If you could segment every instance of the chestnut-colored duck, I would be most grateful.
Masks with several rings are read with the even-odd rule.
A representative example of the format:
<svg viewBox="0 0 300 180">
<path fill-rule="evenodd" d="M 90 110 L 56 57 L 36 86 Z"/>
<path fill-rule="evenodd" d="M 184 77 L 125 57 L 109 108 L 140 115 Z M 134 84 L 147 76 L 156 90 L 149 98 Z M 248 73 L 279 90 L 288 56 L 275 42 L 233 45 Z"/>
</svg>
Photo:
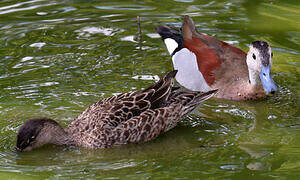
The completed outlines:
<svg viewBox="0 0 300 180">
<path fill-rule="evenodd" d="M 249 49 L 248 53 L 246 53 L 240 49 L 229 44 L 199 32 L 196 29 L 193 21 L 189 16 L 185 16 L 184 21 L 180 30 L 172 27 L 159 26 L 156 31 L 160 34 L 167 47 L 168 51 L 172 57 L 174 67 L 178 72 L 175 78 L 183 87 L 195 91 L 208 91 L 212 89 L 219 89 L 219 92 L 213 97 L 234 100 L 244 100 L 264 98 L 269 94 L 274 94 L 277 89 L 276 85 L 271 76 L 270 70 L 273 62 L 271 47 L 265 41 L 256 41 L 251 43 Z"/>
</svg>

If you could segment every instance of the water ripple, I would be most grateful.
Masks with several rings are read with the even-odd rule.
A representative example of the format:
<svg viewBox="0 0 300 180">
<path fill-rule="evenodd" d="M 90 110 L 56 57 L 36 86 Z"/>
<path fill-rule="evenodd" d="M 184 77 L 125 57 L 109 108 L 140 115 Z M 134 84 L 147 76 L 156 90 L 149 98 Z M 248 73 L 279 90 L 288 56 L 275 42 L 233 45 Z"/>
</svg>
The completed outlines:
<svg viewBox="0 0 300 180">
<path fill-rule="evenodd" d="M 180 179 L 205 179 L 209 176 L 218 179 L 234 179 L 238 173 L 240 178 L 248 177 L 251 171 L 251 177 L 274 177 L 283 178 L 292 176 L 299 171 L 299 137 L 298 86 L 299 53 L 298 1 L 294 0 L 288 2 L 278 1 L 267 2 L 255 1 L 205 1 L 183 0 L 157 1 L 62 1 L 26 0 L 22 2 L 11 0 L 0 3 L 0 94 L 0 178 L 22 179 L 27 178 L 51 179 L 56 178 L 75 179 L 79 178 L 102 179 L 166 179 L 173 177 Z M 158 24 L 180 26 L 184 15 L 192 16 L 198 30 L 247 50 L 247 45 L 255 39 L 264 39 L 271 43 L 275 59 L 272 71 L 275 80 L 279 87 L 279 93 L 264 100 L 251 102 L 234 102 L 222 100 L 208 100 L 172 130 L 149 142 L 101 150 L 95 150 L 73 147 L 60 147 L 53 145 L 45 146 L 35 151 L 22 153 L 15 152 L 17 131 L 27 119 L 43 116 L 52 118 L 65 127 L 88 106 L 102 98 L 128 91 L 139 90 L 148 86 L 172 69 L 172 61 L 164 45 L 155 30 Z M 137 41 L 138 34 L 136 16 L 141 16 L 142 42 Z"/>
<path fill-rule="evenodd" d="M 94 7 L 98 9 L 109 10 L 119 10 L 123 11 L 121 10 L 128 11 L 146 11 L 155 10 L 155 8 L 153 7 L 149 7 L 141 5 L 115 5 L 113 6 L 96 6 Z"/>
<path fill-rule="evenodd" d="M 20 8 L 15 8 L 13 7 L 18 7 L 22 5 L 29 4 L 36 2 L 41 2 L 45 0 L 32 0 L 34 1 L 30 1 L 16 4 L 10 6 L 0 7 L 0 15 L 5 14 L 18 12 L 23 11 L 36 9 L 42 7 L 55 5 L 58 3 L 52 3 L 37 5 L 32 5 L 28 7 Z M 11 8 L 13 9 L 10 9 Z M 6 10 L 7 9 L 9 10 Z M 4 11 L 1 11 L 2 10 Z"/>
</svg>

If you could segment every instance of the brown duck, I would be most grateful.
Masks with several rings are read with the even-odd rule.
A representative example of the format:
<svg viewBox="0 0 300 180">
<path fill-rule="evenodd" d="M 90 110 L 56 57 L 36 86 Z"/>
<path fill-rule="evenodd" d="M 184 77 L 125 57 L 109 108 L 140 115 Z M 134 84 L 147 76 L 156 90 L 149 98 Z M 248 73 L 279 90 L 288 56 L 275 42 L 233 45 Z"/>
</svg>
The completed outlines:
<svg viewBox="0 0 300 180">
<path fill-rule="evenodd" d="M 219 89 L 218 94 L 214 97 L 233 100 L 244 100 L 264 98 L 269 94 L 273 94 L 277 91 L 277 87 L 271 76 L 271 69 L 273 62 L 273 54 L 270 45 L 263 41 L 255 41 L 250 44 L 248 54 L 240 49 L 222 41 L 197 31 L 194 22 L 189 16 L 185 16 L 181 29 L 159 26 L 157 31 L 161 36 L 167 47 L 168 51 L 172 57 L 174 69 L 179 70 L 175 78 L 181 85 L 190 90 L 204 92 L 213 89 Z"/>
<path fill-rule="evenodd" d="M 70 145 L 91 148 L 104 148 L 131 143 L 145 142 L 154 139 L 160 134 L 165 132 L 175 127 L 182 118 L 190 112 L 201 102 L 211 97 L 216 94 L 217 90 L 213 90 L 205 93 L 201 92 L 183 91 L 178 91 L 178 88 L 172 87 L 171 84 L 177 72 L 177 69 L 167 74 L 156 83 L 144 90 L 120 94 L 99 101 L 90 106 L 81 114 L 68 126 L 64 129 L 54 120 L 47 118 L 43 118 L 31 119 L 21 126 L 18 133 L 16 149 L 19 151 L 28 151 L 49 143 L 59 145 Z"/>
</svg>

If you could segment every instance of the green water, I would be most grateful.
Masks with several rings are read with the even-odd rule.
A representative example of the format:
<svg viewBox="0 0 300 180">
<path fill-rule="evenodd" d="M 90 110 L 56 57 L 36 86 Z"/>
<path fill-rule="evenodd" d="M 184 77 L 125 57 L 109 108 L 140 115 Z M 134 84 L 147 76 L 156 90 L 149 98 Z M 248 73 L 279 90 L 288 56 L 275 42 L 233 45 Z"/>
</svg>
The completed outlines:
<svg viewBox="0 0 300 180">
<path fill-rule="evenodd" d="M 0 179 L 84 178 L 117 179 L 166 179 L 170 178 L 187 179 L 296 179 L 300 177 L 300 87 L 299 82 L 300 60 L 300 4 L 298 0 L 281 1 L 277 0 L 267 1 L 254 0 L 220 1 L 166 0 L 156 1 L 114 1 L 52 1 L 38 0 L 24 1 L 0 0 L 0 164 Z M 181 25 L 182 17 L 190 14 L 196 23 L 198 30 L 230 43 L 247 51 L 248 44 L 255 40 L 265 40 L 271 44 L 274 54 L 273 77 L 279 87 L 279 92 L 266 100 L 247 102 L 236 102 L 212 99 L 206 102 L 174 129 L 151 142 L 97 150 L 49 145 L 31 152 L 19 153 L 14 152 L 17 131 L 27 119 L 42 116 L 53 118 L 65 127 L 80 113 L 91 104 L 100 99 L 114 94 L 143 88 L 153 83 L 154 79 L 173 69 L 171 60 L 163 43 L 154 31 L 158 24 Z M 142 43 L 138 42 L 136 16 L 141 16 L 142 34 Z"/>
</svg>

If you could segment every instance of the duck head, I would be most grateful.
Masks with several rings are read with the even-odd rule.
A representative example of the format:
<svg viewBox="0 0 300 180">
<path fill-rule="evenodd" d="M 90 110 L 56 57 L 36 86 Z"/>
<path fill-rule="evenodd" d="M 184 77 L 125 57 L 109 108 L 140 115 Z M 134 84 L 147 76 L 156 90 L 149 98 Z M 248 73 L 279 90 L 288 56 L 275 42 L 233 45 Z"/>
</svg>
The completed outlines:
<svg viewBox="0 0 300 180">
<path fill-rule="evenodd" d="M 247 63 L 249 71 L 250 84 L 251 84 L 255 86 L 259 86 L 261 83 L 266 94 L 270 94 L 270 93 L 274 94 L 277 90 L 277 87 L 274 81 L 271 76 L 271 72 L 270 70 L 272 66 L 273 62 L 273 54 L 271 48 L 268 43 L 267 43 L 263 41 L 255 41 L 250 44 L 249 50 L 247 56 Z"/>
<path fill-rule="evenodd" d="M 33 149 L 37 148 L 45 144 L 51 143 L 54 144 L 65 144 L 67 139 L 67 135 L 57 122 L 51 119 L 47 118 L 38 118 L 34 119 L 31 119 L 27 121 L 24 125 L 22 125 L 18 132 L 17 139 L 16 150 L 20 152 L 23 151 L 29 151 Z"/>
</svg>

